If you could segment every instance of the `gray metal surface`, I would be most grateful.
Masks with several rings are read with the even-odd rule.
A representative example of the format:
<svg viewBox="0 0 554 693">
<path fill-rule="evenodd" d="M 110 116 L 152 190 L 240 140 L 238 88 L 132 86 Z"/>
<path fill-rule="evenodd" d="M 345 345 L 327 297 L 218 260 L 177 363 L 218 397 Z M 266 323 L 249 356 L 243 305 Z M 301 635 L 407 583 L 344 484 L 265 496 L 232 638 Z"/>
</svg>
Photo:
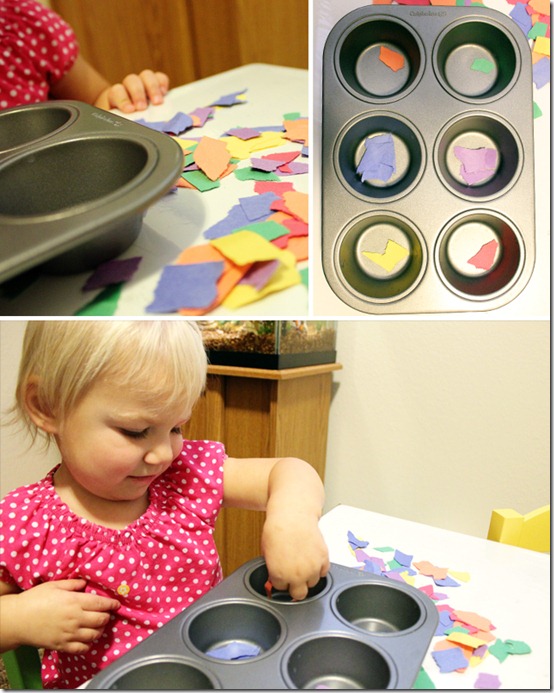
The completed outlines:
<svg viewBox="0 0 554 693">
<path fill-rule="evenodd" d="M 496 11 L 480 7 L 435 7 L 374 5 L 356 9 L 339 20 L 328 35 L 322 59 L 322 135 L 321 139 L 322 257 L 324 272 L 332 290 L 348 305 L 367 314 L 426 313 L 488 310 L 507 304 L 522 291 L 532 274 L 535 258 L 532 78 L 530 49 L 524 35 L 512 19 Z M 367 141 L 384 134 L 391 136 L 397 167 L 391 176 L 364 180 L 357 171 Z M 476 181 L 466 174 L 457 153 L 491 151 L 492 162 Z M 398 64 L 385 63 L 380 51 L 391 51 Z M 483 261 L 490 241 L 497 251 Z"/>
<path fill-rule="evenodd" d="M 183 156 L 180 146 L 168 136 L 103 110 L 76 101 L 59 101 L 9 109 L 0 113 L 0 282 L 40 263 L 47 272 L 64 274 L 84 271 L 118 255 L 133 243 L 141 230 L 143 214 L 149 206 L 172 186 L 182 168 Z"/>
<path fill-rule="evenodd" d="M 305 601 L 293 602 L 284 592 L 267 598 L 264 586 L 268 572 L 262 558 L 247 563 L 199 600 L 139 645 L 94 677 L 87 687 L 93 689 L 120 689 L 177 688 L 182 689 L 213 688 L 236 689 L 339 688 L 379 689 L 410 688 L 415 680 L 438 623 L 438 613 L 434 604 L 424 593 L 414 587 L 355 569 L 332 564 L 328 576 L 311 589 Z M 210 649 L 232 643 L 260 647 L 260 654 L 247 659 L 223 661 L 209 655 Z"/>
</svg>

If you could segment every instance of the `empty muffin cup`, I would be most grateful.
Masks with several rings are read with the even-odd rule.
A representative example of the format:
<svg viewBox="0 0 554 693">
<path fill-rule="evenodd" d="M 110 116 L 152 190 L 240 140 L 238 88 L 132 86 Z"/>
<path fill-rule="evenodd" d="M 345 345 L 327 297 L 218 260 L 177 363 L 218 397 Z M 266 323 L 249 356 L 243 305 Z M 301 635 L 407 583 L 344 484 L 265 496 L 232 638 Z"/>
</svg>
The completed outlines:
<svg viewBox="0 0 554 693">
<path fill-rule="evenodd" d="M 339 136 L 335 148 L 335 167 L 345 187 L 359 197 L 378 202 L 394 200 L 409 192 L 417 183 L 423 172 L 425 153 L 423 139 L 415 127 L 401 116 L 392 116 L 386 113 L 374 113 L 370 115 L 365 114 L 347 126 Z"/>
<path fill-rule="evenodd" d="M 433 56 L 433 62 L 437 78 L 444 88 L 456 97 L 469 101 L 489 101 L 497 98 L 510 89 L 519 74 L 520 66 L 520 58 L 513 38 L 500 26 L 488 18 L 476 19 L 469 17 L 446 28 L 438 38 Z"/>
<path fill-rule="evenodd" d="M 445 284 L 455 293 L 477 299 L 484 299 L 503 292 L 510 288 L 518 278 L 524 264 L 524 246 L 520 233 L 508 219 L 496 212 L 476 211 L 460 215 L 449 223 L 439 236 L 435 250 L 435 261 L 439 275 Z"/>
<path fill-rule="evenodd" d="M 264 562 L 262 564 L 250 570 L 245 576 L 245 583 L 248 589 L 258 596 L 262 596 L 272 602 L 298 604 L 302 604 L 324 593 L 329 589 L 331 582 L 330 576 L 322 577 L 316 585 L 308 590 L 307 598 L 298 602 L 293 599 L 288 591 L 281 591 L 274 588 L 270 591 L 267 585 L 268 577 L 268 571 Z"/>
<path fill-rule="evenodd" d="M 112 674 L 105 682 L 104 688 L 115 690 L 199 690 L 212 689 L 220 687 L 214 677 L 206 673 L 196 664 L 190 660 L 177 656 L 157 655 L 133 662 L 120 669 L 115 669 Z"/>
<path fill-rule="evenodd" d="M 383 689 L 393 686 L 395 677 L 394 666 L 385 654 L 364 642 L 345 636 L 330 634 L 309 638 L 293 647 L 284 659 L 284 673 L 293 688 L 306 689 Z"/>
<path fill-rule="evenodd" d="M 244 601 L 229 601 L 208 607 L 195 616 L 188 627 L 186 636 L 190 642 L 200 653 L 217 660 L 239 663 L 262 655 L 276 646 L 285 637 L 285 626 L 280 616 L 262 605 L 255 604 Z"/>
<path fill-rule="evenodd" d="M 364 298 L 377 302 L 386 302 L 399 299 L 415 288 L 423 276 L 427 259 L 427 252 L 421 233 L 409 220 L 393 212 L 374 212 L 362 216 L 353 221 L 343 232 L 337 243 L 335 257 L 335 265 L 344 284 Z"/>
<path fill-rule="evenodd" d="M 516 133 L 505 120 L 482 113 L 470 113 L 456 118 L 448 123 L 438 136 L 435 152 L 435 166 L 444 184 L 457 194 L 469 200 L 490 198 L 503 193 L 517 180 L 522 168 L 523 150 Z"/>
<path fill-rule="evenodd" d="M 390 101 L 405 95 L 414 87 L 420 76 L 424 52 L 420 39 L 403 21 L 390 17 L 376 17 L 363 17 L 346 29 L 338 42 L 335 55 L 335 68 L 339 77 L 345 86 L 355 95 L 369 101 Z"/>
<path fill-rule="evenodd" d="M 0 112 L 0 153 L 6 153 L 24 145 L 35 143 L 48 136 L 52 135 L 73 122 L 77 116 L 77 110 L 69 106 L 52 103 L 47 106 L 40 104 L 35 107 L 31 106 L 11 108 Z"/>
<path fill-rule="evenodd" d="M 336 596 L 335 607 L 338 614 L 343 620 L 359 629 L 375 634 L 396 633 L 410 629 L 417 625 L 423 617 L 422 608 L 413 596 L 392 585 L 374 583 L 370 584 L 355 585 L 346 588 Z"/>
</svg>

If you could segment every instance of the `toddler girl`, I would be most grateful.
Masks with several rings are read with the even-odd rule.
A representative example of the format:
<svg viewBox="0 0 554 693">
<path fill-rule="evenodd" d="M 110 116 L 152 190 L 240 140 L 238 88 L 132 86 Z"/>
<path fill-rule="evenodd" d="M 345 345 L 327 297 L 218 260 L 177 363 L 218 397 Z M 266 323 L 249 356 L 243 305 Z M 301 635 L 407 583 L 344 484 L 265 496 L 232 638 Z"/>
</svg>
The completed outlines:
<svg viewBox="0 0 554 693">
<path fill-rule="evenodd" d="M 75 688 L 169 621 L 223 579 L 212 534 L 221 506 L 266 510 L 261 546 L 272 584 L 301 600 L 329 569 L 327 549 L 317 526 L 324 498 L 321 481 L 312 466 L 295 458 L 265 459 L 229 458 L 220 442 L 182 440 L 181 427 L 189 418 L 206 380 L 206 357 L 198 327 L 188 321 L 66 321 L 30 321 L 25 334 L 14 411 L 32 433 L 57 444 L 61 462 L 42 480 L 9 493 L 1 502 L 0 586 L 2 651 L 26 644 L 45 648 L 42 676 L 46 688 Z"/>
<path fill-rule="evenodd" d="M 149 101 L 155 104 L 161 103 L 169 85 L 169 79 L 164 73 L 145 70 L 138 75 L 132 74 L 125 77 L 120 84 L 111 85 L 81 56 L 73 30 L 61 17 L 36 0 L 0 0 L 0 109 L 55 99 L 73 99 L 83 101 L 104 109 L 117 108 L 124 112 L 146 109 Z"/>
</svg>

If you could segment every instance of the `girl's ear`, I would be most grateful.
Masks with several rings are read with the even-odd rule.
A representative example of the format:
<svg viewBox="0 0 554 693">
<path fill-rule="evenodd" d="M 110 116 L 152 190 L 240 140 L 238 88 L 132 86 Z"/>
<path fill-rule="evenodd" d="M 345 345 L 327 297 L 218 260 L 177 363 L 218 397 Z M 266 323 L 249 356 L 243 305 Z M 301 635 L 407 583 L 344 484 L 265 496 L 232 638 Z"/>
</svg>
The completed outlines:
<svg viewBox="0 0 554 693">
<path fill-rule="evenodd" d="M 26 384 L 25 390 L 24 403 L 27 413 L 35 425 L 40 429 L 49 434 L 54 434 L 58 432 L 58 425 L 57 418 L 50 412 L 44 410 L 43 404 L 40 400 L 39 393 L 39 378 L 31 375 Z"/>
</svg>

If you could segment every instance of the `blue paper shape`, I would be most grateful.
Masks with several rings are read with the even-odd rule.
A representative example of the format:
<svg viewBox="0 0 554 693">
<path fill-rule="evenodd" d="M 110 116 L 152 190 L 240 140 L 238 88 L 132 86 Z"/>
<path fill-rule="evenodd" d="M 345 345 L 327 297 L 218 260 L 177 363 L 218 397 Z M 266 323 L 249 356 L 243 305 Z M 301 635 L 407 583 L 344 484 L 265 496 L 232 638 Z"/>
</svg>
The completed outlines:
<svg viewBox="0 0 554 693">
<path fill-rule="evenodd" d="M 410 566 L 413 559 L 413 555 L 404 554 L 404 553 L 397 549 L 394 555 L 395 560 L 402 565 L 408 567 Z"/>
<path fill-rule="evenodd" d="M 251 223 L 246 214 L 241 204 L 235 204 L 229 211 L 226 217 L 210 227 L 203 232 L 204 237 L 211 240 L 227 235 Z"/>
<path fill-rule="evenodd" d="M 386 182 L 392 177 L 396 170 L 396 163 L 394 143 L 391 133 L 385 133 L 380 135 L 370 136 L 365 141 L 365 151 L 357 168 L 357 173 L 361 178 L 362 182 L 369 180 L 375 180 Z"/>
<path fill-rule="evenodd" d="M 155 291 L 153 302 L 145 309 L 149 312 L 159 313 L 166 312 L 175 312 L 182 308 L 198 309 L 207 308 L 217 297 L 217 281 L 223 272 L 224 262 L 209 262 L 185 265 L 169 265 L 164 267 Z"/>
<path fill-rule="evenodd" d="M 433 658 L 439 667 L 441 673 L 447 673 L 455 671 L 458 669 L 467 668 L 468 666 L 468 662 L 463 654 L 461 648 L 455 647 L 440 651 L 434 651 L 431 653 Z"/>
<path fill-rule="evenodd" d="M 367 547 L 370 542 L 357 539 L 351 531 L 347 532 L 348 541 L 352 549 L 361 549 Z"/>
<path fill-rule="evenodd" d="M 226 95 L 222 96 L 216 101 L 208 105 L 213 106 L 226 106 L 226 107 L 235 105 L 245 103 L 245 101 L 237 99 L 237 97 L 245 93 L 248 89 L 243 89 L 243 90 Z"/>
<path fill-rule="evenodd" d="M 239 202 L 247 218 L 251 221 L 259 221 L 265 219 L 273 214 L 275 211 L 270 209 L 270 205 L 280 197 L 271 191 L 266 192 L 247 197 L 239 198 Z"/>
<path fill-rule="evenodd" d="M 248 659 L 256 656 L 261 653 L 261 647 L 244 642 L 234 641 L 227 644 L 215 647 L 209 650 L 207 650 L 205 654 L 218 659 L 230 661 Z"/>
<path fill-rule="evenodd" d="M 526 9 L 526 5 L 518 2 L 514 6 L 511 12 L 510 11 L 510 16 L 515 22 L 522 30 L 526 36 L 528 32 L 532 27 L 532 20 L 529 14 Z"/>
<path fill-rule="evenodd" d="M 445 587 L 443 586 L 452 587 L 456 587 L 460 585 L 461 584 L 457 582 L 450 577 L 448 575 L 447 577 L 443 579 L 439 579 L 433 578 L 436 585 L 438 586 Z"/>
<path fill-rule="evenodd" d="M 539 60 L 534 64 L 532 69 L 533 79 L 534 84 L 537 89 L 541 88 L 550 82 L 550 60 L 547 56 Z"/>
</svg>

